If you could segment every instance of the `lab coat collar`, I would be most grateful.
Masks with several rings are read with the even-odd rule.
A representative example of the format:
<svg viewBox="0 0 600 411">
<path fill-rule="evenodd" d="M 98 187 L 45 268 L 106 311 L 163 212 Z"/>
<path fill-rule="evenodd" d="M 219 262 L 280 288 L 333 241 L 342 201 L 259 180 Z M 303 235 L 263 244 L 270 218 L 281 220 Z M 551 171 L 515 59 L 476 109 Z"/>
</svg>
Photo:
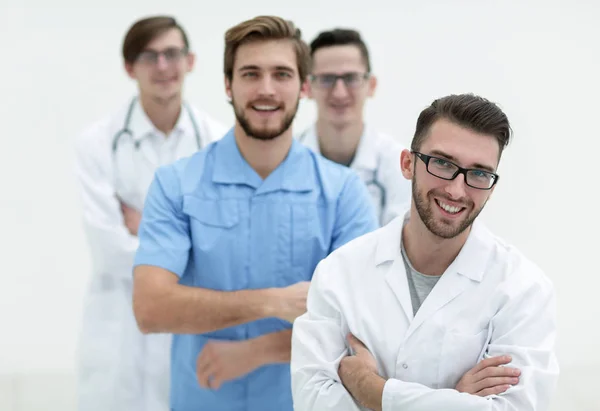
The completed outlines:
<svg viewBox="0 0 600 411">
<path fill-rule="evenodd" d="M 363 134 L 359 142 L 355 156 L 349 168 L 371 171 L 376 170 L 378 165 L 377 137 L 377 133 L 366 124 L 365 123 Z M 316 123 L 312 125 L 300 136 L 301 142 L 314 151 L 321 154 L 319 143 L 316 131 Z"/>
<path fill-rule="evenodd" d="M 446 271 L 446 273 L 454 271 L 475 281 L 480 282 L 485 272 L 485 268 L 489 259 L 493 243 L 493 236 L 481 221 L 477 218 L 473 224 L 467 240 L 456 258 Z M 400 243 L 402 236 L 402 228 L 404 224 L 410 216 L 410 210 L 407 210 L 404 214 L 397 217 L 381 229 L 381 233 L 378 242 L 376 252 L 376 265 L 397 259 L 402 259 Z"/>
<path fill-rule="evenodd" d="M 314 187 L 314 167 L 311 160 L 311 155 L 308 149 L 294 139 L 288 154 L 284 160 L 264 181 L 241 155 L 235 138 L 233 127 L 221 140 L 216 143 L 215 164 L 212 179 L 214 183 L 227 184 L 245 184 L 257 189 L 257 195 L 280 190 L 301 192 L 302 191 L 311 191 Z"/>
<path fill-rule="evenodd" d="M 156 135 L 161 136 L 165 134 L 156 128 L 144 110 L 138 98 L 136 98 L 131 116 L 130 127 L 135 142 L 139 142 L 150 135 Z M 181 111 L 178 119 L 170 136 L 187 135 L 194 136 L 196 132 L 188 110 L 182 103 Z"/>
<path fill-rule="evenodd" d="M 407 339 L 414 333 L 416 329 L 439 310 L 462 293 L 482 280 L 484 273 L 492 254 L 493 244 L 493 237 L 481 223 L 477 221 L 473 224 L 471 231 L 465 244 L 457 257 L 446 270 L 414 316 L 405 266 L 402 257 L 400 245 L 403 225 L 409 215 L 409 210 L 406 213 L 397 217 L 381 229 L 376 250 L 376 266 L 391 261 L 392 263 L 385 268 L 385 280 L 398 300 L 410 323 L 406 335 Z"/>
</svg>

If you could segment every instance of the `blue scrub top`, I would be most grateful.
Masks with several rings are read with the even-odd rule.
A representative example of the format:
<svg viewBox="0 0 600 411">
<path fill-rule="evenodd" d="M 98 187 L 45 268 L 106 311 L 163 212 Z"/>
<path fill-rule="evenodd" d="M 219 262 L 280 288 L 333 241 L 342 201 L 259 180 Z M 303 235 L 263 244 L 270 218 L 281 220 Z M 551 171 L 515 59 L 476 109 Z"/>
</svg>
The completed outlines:
<svg viewBox="0 0 600 411">
<path fill-rule="evenodd" d="M 134 265 L 155 265 L 175 273 L 184 285 L 227 291 L 288 286 L 297 282 L 310 280 L 318 262 L 343 244 L 378 227 L 377 217 L 367 188 L 353 170 L 327 160 L 294 140 L 287 158 L 264 180 L 244 160 L 237 146 L 232 128 L 225 136 L 194 155 L 158 169 L 147 196 L 139 231 L 139 246 Z M 232 411 L 293 411 L 289 364 L 276 364 L 264 366 L 239 379 L 224 383 L 219 390 L 202 389 L 197 382 L 195 366 L 197 358 L 207 340 L 243 340 L 291 328 L 291 323 L 275 318 L 268 318 L 200 335 L 174 335 L 172 349 L 171 384 L 171 408 L 175 411 L 223 410 Z"/>
</svg>

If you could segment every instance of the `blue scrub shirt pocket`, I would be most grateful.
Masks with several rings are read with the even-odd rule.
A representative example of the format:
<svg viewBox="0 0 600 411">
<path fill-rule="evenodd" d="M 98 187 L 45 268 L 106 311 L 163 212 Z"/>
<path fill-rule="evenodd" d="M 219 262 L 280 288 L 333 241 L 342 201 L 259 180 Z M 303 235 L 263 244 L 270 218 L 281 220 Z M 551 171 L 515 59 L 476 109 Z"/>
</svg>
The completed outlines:
<svg viewBox="0 0 600 411">
<path fill-rule="evenodd" d="M 291 211 L 291 222 L 292 226 L 291 239 L 291 255 L 294 280 L 299 281 L 309 281 L 312 277 L 312 272 L 321 256 L 315 256 L 315 251 L 323 248 L 321 244 L 322 240 L 321 225 L 319 222 L 319 208 L 316 204 L 307 203 L 293 205 Z"/>
<path fill-rule="evenodd" d="M 227 275 L 214 275 L 214 273 L 226 273 L 235 272 L 238 268 L 233 266 L 235 259 L 223 259 L 227 252 L 223 250 L 232 250 L 241 240 L 238 229 L 240 218 L 239 208 L 237 200 L 222 200 L 204 199 L 188 195 L 183 198 L 183 212 L 189 216 L 189 228 L 193 246 L 193 257 L 200 272 L 211 273 L 213 275 L 195 275 L 195 285 L 225 290 L 232 289 L 233 285 Z"/>
</svg>

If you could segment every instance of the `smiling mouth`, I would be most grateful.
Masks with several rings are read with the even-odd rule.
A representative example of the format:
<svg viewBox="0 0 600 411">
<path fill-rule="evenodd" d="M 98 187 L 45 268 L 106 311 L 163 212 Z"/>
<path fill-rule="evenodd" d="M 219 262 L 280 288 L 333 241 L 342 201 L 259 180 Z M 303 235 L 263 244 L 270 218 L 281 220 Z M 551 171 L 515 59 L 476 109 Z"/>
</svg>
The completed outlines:
<svg viewBox="0 0 600 411">
<path fill-rule="evenodd" d="M 454 216 L 458 215 L 463 212 L 466 208 L 466 207 L 453 206 L 435 198 L 435 202 L 439 208 L 445 212 L 446 214 Z"/>
<path fill-rule="evenodd" d="M 274 112 L 278 110 L 279 110 L 280 107 L 279 106 L 269 105 L 254 105 L 253 104 L 252 109 L 259 112 Z"/>
<path fill-rule="evenodd" d="M 161 84 L 172 82 L 176 81 L 178 79 L 175 77 L 171 78 L 163 79 L 159 79 L 155 80 L 156 83 Z"/>
</svg>

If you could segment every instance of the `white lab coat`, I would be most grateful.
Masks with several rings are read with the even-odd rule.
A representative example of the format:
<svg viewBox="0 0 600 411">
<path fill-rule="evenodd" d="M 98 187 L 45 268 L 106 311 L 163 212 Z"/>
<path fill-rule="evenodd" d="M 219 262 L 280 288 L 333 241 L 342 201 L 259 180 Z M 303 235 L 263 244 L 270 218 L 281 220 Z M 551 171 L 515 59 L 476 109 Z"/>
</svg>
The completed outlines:
<svg viewBox="0 0 600 411">
<path fill-rule="evenodd" d="M 380 225 L 385 225 L 399 214 L 410 201 L 411 195 L 411 182 L 402 175 L 400 167 L 400 154 L 405 147 L 398 141 L 387 134 L 376 131 L 367 125 L 359 143 L 355 157 L 349 167 L 356 171 L 367 186 L 372 197 Z M 315 125 L 313 125 L 297 136 L 298 140 L 317 153 L 321 154 Z"/>
<path fill-rule="evenodd" d="M 333 253 L 318 265 L 310 286 L 307 303 L 307 313 L 296 319 L 293 328 L 291 363 L 292 386 L 295 411 L 351 411 L 360 409 L 341 383 L 338 374 L 339 362 L 348 354 L 344 336 L 351 332 L 366 345 L 376 359 L 380 375 L 387 379 L 382 397 L 383 411 L 547 411 L 557 380 L 559 371 L 554 351 L 556 333 L 555 294 L 552 284 L 540 269 L 515 249 L 494 236 L 480 222 L 476 222 L 466 243 L 459 255 L 439 280 L 414 317 L 400 245 L 403 216 L 384 227 L 350 242 Z M 522 369 L 521 381 L 503 394 L 486 398 L 458 392 L 454 389 L 461 377 L 484 357 L 508 354 L 514 359 L 510 365 Z"/>
<path fill-rule="evenodd" d="M 157 167 L 197 152 L 196 127 L 203 147 L 224 135 L 227 129 L 200 110 L 190 106 L 197 128 L 184 107 L 174 130 L 167 138 L 154 127 L 137 100 L 133 103 L 129 125 L 132 135 L 122 133 L 113 156 L 112 145 L 116 134 L 124 127 L 130 102 L 115 114 L 89 127 L 76 141 L 76 173 L 82 201 L 84 227 L 90 247 L 93 271 L 88 292 L 84 301 L 83 323 L 80 338 L 78 395 L 80 411 L 169 411 L 169 392 L 170 334 L 142 335 L 137 326 L 132 310 L 132 268 L 134 255 L 138 245 L 138 238 L 130 234 L 125 226 L 117 197 L 138 210 L 142 210 L 147 190 Z"/>
</svg>

